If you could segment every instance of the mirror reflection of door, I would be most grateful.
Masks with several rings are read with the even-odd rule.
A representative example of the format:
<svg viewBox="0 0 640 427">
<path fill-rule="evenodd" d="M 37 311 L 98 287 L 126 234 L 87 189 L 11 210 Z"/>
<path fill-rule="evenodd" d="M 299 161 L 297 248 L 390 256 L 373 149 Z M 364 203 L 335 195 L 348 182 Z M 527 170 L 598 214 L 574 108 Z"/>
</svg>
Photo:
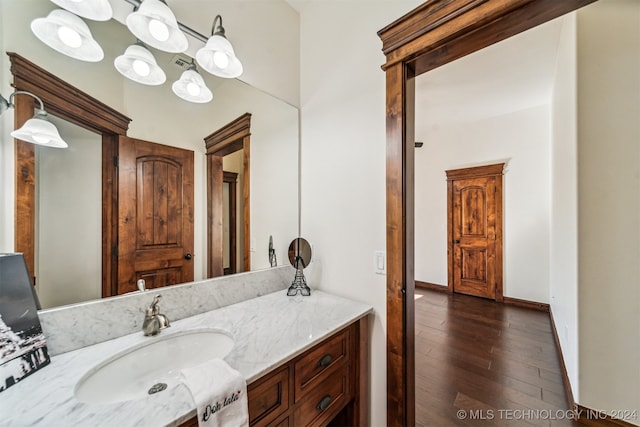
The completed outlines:
<svg viewBox="0 0 640 427">
<path fill-rule="evenodd" d="M 250 157 L 251 113 L 246 113 L 204 138 L 207 152 L 207 277 L 219 277 L 231 270 L 231 240 L 226 241 L 225 230 L 225 216 L 229 214 L 229 203 L 224 200 L 225 171 L 238 173 L 238 184 L 242 191 L 242 197 L 237 197 L 236 210 L 237 214 L 236 241 L 236 272 L 250 271 L 251 266 L 249 249 L 250 243 Z"/>
<path fill-rule="evenodd" d="M 119 208 L 118 271 L 118 294 L 137 290 L 136 284 L 139 279 L 144 279 L 148 289 L 192 281 L 194 276 L 193 256 L 194 238 L 194 152 L 188 150 L 121 136 L 119 143 L 118 178 Z"/>
</svg>

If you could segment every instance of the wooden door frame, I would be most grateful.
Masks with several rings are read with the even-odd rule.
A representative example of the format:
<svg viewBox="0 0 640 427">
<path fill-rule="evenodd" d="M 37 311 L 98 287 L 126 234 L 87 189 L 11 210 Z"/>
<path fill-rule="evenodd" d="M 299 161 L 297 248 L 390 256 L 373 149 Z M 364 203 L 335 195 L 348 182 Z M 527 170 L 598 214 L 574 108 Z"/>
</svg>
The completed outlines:
<svg viewBox="0 0 640 427">
<path fill-rule="evenodd" d="M 454 278 L 453 274 L 454 258 L 454 239 L 453 216 L 453 184 L 455 180 L 485 177 L 496 177 L 495 188 L 496 188 L 495 199 L 495 235 L 496 239 L 495 260 L 495 300 L 499 302 L 503 301 L 503 199 L 503 174 L 505 163 L 497 163 L 499 164 L 486 165 L 459 169 L 449 170 L 446 171 L 447 181 L 447 241 L 448 275 L 448 293 L 454 293 Z"/>
<path fill-rule="evenodd" d="M 116 295 L 118 263 L 117 256 L 118 230 L 117 160 L 119 135 L 126 135 L 131 119 L 14 52 L 6 52 L 9 57 L 14 81 L 12 85 L 16 90 L 28 91 L 41 98 L 47 112 L 98 134 L 102 136 L 102 297 Z M 35 272 L 35 208 L 36 204 L 35 193 L 36 176 L 35 145 L 15 139 L 14 144 L 15 171 L 14 251 L 23 253 L 28 268 L 33 278 Z M 29 119 L 33 117 L 34 109 L 39 104 L 31 97 L 22 95 L 15 97 L 14 129 L 18 129 Z"/>
<path fill-rule="evenodd" d="M 386 76 L 386 204 L 387 276 L 387 426 L 415 425 L 415 385 L 414 264 L 414 120 L 415 76 L 419 75 L 591 3 L 597 0 L 429 0 L 378 32 L 386 59 L 382 67 Z"/>
<path fill-rule="evenodd" d="M 230 243 L 229 264 L 230 266 L 228 270 L 223 268 L 225 275 L 231 274 L 235 274 L 237 269 L 237 234 L 236 230 L 237 224 L 237 181 L 238 173 L 233 172 L 223 171 L 223 183 L 229 183 L 229 239 Z"/>
<path fill-rule="evenodd" d="M 207 278 L 222 276 L 224 272 L 223 265 L 223 199 L 222 195 L 223 175 L 222 157 L 243 149 L 243 226 L 244 234 L 243 267 L 244 271 L 250 271 L 250 139 L 251 113 L 246 113 L 204 138 L 206 148 L 207 162 Z"/>
</svg>

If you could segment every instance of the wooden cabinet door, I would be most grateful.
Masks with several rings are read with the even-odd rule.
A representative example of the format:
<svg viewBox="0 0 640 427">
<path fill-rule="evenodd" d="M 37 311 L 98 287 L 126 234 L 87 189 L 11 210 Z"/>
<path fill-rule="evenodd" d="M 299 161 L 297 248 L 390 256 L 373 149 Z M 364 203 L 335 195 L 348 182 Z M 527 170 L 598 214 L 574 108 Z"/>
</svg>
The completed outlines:
<svg viewBox="0 0 640 427">
<path fill-rule="evenodd" d="M 118 177 L 119 199 L 118 248 L 118 294 L 136 290 L 137 279 L 145 279 L 147 289 L 192 281 L 194 276 L 193 257 L 194 152 L 126 137 L 120 137 L 119 144 Z"/>
<path fill-rule="evenodd" d="M 449 240 L 450 261 L 449 269 L 450 281 L 454 292 L 501 300 L 502 296 L 502 174 L 503 164 L 452 171 L 447 171 L 449 179 L 449 225 L 450 233 Z"/>
</svg>

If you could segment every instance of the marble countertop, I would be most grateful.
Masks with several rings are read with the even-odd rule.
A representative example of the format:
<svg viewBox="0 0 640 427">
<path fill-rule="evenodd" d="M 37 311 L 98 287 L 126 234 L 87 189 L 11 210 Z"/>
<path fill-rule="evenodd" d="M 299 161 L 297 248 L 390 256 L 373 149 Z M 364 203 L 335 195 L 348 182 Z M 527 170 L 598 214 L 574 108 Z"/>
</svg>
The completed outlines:
<svg viewBox="0 0 640 427">
<path fill-rule="evenodd" d="M 146 337 L 139 332 L 61 354 L 52 358 L 51 363 L 0 394 L 0 410 L 3 426 L 53 426 L 57 425 L 108 426 L 175 426 L 195 415 L 195 405 L 187 388 L 181 384 L 171 386 L 163 392 L 138 400 L 107 404 L 91 404 L 78 401 L 74 395 L 74 388 L 79 379 L 94 366 L 128 348 L 161 337 L 193 329 L 218 329 L 229 332 L 235 339 L 234 347 L 225 358 L 228 364 L 245 376 L 248 384 L 326 338 L 335 331 L 372 312 L 372 308 L 368 305 L 314 290 L 310 297 L 286 297 L 286 289 L 177 321 L 156 337 Z M 165 313 L 170 318 L 172 313 Z"/>
</svg>

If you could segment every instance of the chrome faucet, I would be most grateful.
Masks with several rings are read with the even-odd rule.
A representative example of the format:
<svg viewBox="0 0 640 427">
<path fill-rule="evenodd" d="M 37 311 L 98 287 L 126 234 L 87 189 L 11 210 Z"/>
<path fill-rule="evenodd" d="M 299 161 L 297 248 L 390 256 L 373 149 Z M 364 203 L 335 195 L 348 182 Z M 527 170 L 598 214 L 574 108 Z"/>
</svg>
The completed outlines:
<svg viewBox="0 0 640 427">
<path fill-rule="evenodd" d="M 160 330 L 170 326 L 169 319 L 165 315 L 160 313 L 160 309 L 158 305 L 162 295 L 156 295 L 153 301 L 146 311 L 142 329 L 145 336 L 151 336 L 155 335 L 160 332 Z"/>
</svg>

